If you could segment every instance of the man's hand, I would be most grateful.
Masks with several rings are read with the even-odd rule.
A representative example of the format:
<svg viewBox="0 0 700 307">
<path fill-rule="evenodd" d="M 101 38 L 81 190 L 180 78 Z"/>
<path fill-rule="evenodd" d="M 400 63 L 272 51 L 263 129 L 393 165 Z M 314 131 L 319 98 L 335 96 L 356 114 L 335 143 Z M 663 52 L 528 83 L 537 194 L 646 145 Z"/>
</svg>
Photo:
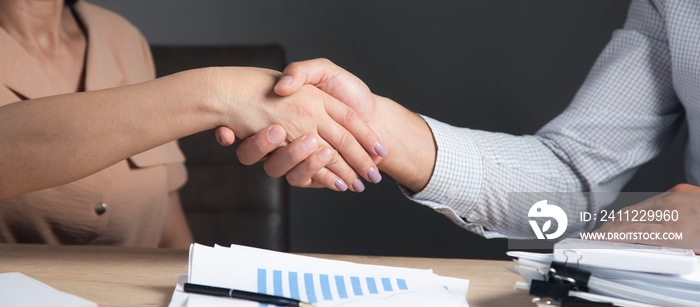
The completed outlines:
<svg viewBox="0 0 700 307">
<path fill-rule="evenodd" d="M 303 86 L 307 84 L 313 85 L 344 103 L 353 109 L 360 117 L 365 122 L 372 126 L 378 124 L 377 119 L 377 104 L 374 95 L 366 84 L 360 79 L 349 72 L 326 59 L 314 59 L 306 61 L 292 63 L 284 69 L 283 75 L 274 87 L 274 92 L 282 96 L 288 96 L 294 94 Z M 386 148 L 382 148 L 384 144 L 375 144 L 374 151 L 368 151 L 380 156 L 386 156 Z M 375 131 L 382 137 L 381 132 Z"/>
<path fill-rule="evenodd" d="M 622 241 L 629 243 L 635 243 L 692 249 L 696 254 L 700 254 L 700 211 L 700 187 L 687 184 L 679 184 L 666 192 L 648 199 L 637 204 L 621 209 L 622 212 L 631 212 L 635 210 L 639 212 L 669 212 L 678 211 L 677 220 L 662 218 L 648 218 L 644 221 L 627 221 L 619 219 L 606 221 L 596 232 L 601 233 L 682 233 L 683 240 L 642 240 L 644 239 Z"/>
</svg>

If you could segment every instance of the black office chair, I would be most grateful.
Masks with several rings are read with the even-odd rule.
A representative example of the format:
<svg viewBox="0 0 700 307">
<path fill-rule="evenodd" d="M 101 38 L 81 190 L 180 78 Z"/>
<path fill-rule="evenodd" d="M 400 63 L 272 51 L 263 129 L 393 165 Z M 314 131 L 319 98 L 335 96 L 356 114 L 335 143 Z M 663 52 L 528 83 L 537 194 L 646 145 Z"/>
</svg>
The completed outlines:
<svg viewBox="0 0 700 307">
<path fill-rule="evenodd" d="M 223 147 L 216 142 L 213 130 L 209 130 L 180 139 L 180 146 L 187 158 L 186 164 L 189 172 L 189 180 L 180 192 L 185 213 L 196 242 L 209 245 L 217 244 L 226 245 L 234 243 L 288 252 L 289 246 L 288 226 L 289 228 L 288 185 L 284 179 L 273 179 L 265 174 L 261 164 L 246 166 L 239 163 L 235 153 L 235 146 Z M 277 45 L 255 46 L 232 46 L 152 46 L 152 50 L 158 77 L 189 69 L 212 66 L 252 66 L 283 70 L 286 64 L 283 48 Z"/>
</svg>

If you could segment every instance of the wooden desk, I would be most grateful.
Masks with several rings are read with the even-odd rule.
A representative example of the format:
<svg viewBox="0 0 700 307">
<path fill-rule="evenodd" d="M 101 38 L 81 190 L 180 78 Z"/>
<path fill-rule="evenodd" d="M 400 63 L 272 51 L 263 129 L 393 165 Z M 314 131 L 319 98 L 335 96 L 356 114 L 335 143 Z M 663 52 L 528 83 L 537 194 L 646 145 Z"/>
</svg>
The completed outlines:
<svg viewBox="0 0 700 307">
<path fill-rule="evenodd" d="M 57 289 L 98 303 L 101 307 L 120 306 L 167 306 L 179 275 L 187 272 L 188 250 L 107 247 L 97 246 L 59 246 L 16 244 L 0 244 L 0 273 L 16 271 L 36 278 Z M 467 298 L 470 306 L 534 306 L 529 295 L 513 292 L 513 284 L 522 278 L 503 269 L 512 265 L 510 261 L 494 261 L 480 260 L 391 257 L 335 255 L 310 255 L 317 257 L 361 263 L 428 269 L 432 269 L 439 275 L 469 279 L 470 283 Z"/>
</svg>

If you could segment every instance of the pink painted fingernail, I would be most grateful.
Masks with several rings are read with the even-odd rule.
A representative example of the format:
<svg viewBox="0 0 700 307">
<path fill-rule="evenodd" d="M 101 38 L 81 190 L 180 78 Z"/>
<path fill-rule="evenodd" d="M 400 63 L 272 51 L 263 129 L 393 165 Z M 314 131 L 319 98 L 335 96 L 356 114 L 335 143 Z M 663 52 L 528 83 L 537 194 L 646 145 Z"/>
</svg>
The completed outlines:
<svg viewBox="0 0 700 307">
<path fill-rule="evenodd" d="M 381 142 L 377 141 L 374 146 L 374 149 L 377 154 L 382 157 L 384 157 L 388 154 L 388 150 L 387 149 Z"/>
<path fill-rule="evenodd" d="M 362 192 L 365 190 L 365 186 L 364 185 L 360 179 L 355 179 L 355 180 L 352 185 L 355 191 L 358 192 Z"/>
<path fill-rule="evenodd" d="M 341 191 L 346 191 L 348 188 L 347 184 L 341 179 L 339 178 L 337 178 L 334 183 L 335 187 Z"/>
<path fill-rule="evenodd" d="M 302 146 L 305 151 L 310 152 L 314 151 L 318 147 L 318 143 L 315 137 L 311 136 L 306 136 L 302 141 Z"/>
<path fill-rule="evenodd" d="M 376 168 L 372 167 L 373 168 L 370 168 L 368 172 L 368 176 L 371 181 L 375 183 L 379 183 L 381 181 L 382 177 L 378 170 Z"/>
<path fill-rule="evenodd" d="M 281 142 L 284 138 L 285 137 L 285 133 L 284 129 L 278 126 L 273 126 L 268 132 L 268 140 L 273 143 L 277 143 Z"/>
</svg>

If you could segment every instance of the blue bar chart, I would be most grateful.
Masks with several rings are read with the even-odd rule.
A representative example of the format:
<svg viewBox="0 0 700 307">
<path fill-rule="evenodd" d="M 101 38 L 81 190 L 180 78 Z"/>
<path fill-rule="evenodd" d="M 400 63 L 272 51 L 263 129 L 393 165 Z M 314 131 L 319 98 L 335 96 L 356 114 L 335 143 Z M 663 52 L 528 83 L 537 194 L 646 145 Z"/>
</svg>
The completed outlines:
<svg viewBox="0 0 700 307">
<path fill-rule="evenodd" d="M 290 254 L 237 245 L 208 247 L 200 244 L 192 244 L 190 251 L 188 282 L 284 297 L 311 303 L 318 307 L 373 307 L 396 306 L 424 306 L 463 307 L 468 306 L 465 299 L 469 282 L 464 280 L 439 276 L 429 269 L 416 269 L 377 265 L 371 265 Z M 186 302 L 188 307 L 229 307 L 234 306 L 257 307 L 274 307 L 273 303 L 260 303 L 256 301 L 187 293 Z"/>
<path fill-rule="evenodd" d="M 392 277 L 376 277 L 310 273 L 278 270 L 270 270 L 263 268 L 257 268 L 257 292 L 261 293 L 287 297 L 312 303 L 342 299 L 359 298 L 383 294 L 395 294 L 401 291 L 409 290 L 409 286 L 405 279 Z M 260 307 L 269 306 L 266 304 L 260 304 Z"/>
</svg>

